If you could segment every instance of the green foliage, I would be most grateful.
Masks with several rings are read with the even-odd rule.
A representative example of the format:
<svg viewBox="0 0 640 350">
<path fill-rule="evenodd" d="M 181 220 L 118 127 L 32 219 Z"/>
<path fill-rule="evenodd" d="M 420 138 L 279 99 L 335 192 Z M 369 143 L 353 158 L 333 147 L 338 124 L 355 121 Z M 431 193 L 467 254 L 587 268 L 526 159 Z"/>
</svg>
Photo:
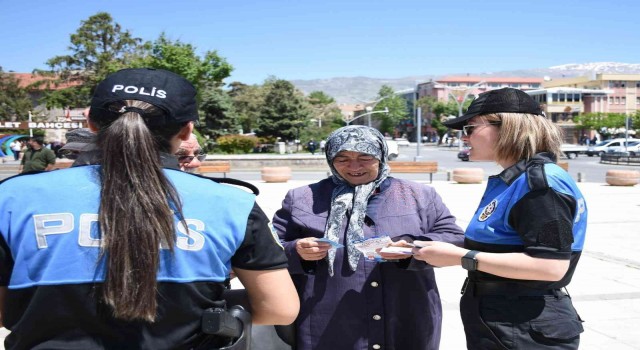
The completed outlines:
<svg viewBox="0 0 640 350">
<path fill-rule="evenodd" d="M 236 135 L 228 135 L 222 136 L 217 139 L 217 143 L 219 150 L 225 153 L 236 154 L 249 153 L 258 145 L 259 141 L 258 137 L 252 136 L 246 136 L 240 135 L 234 134 Z"/>
<path fill-rule="evenodd" d="M 245 133 L 252 132 L 257 126 L 262 107 L 267 89 L 262 86 L 256 85 L 248 85 L 238 82 L 234 82 L 230 84 L 231 89 L 228 93 L 231 98 L 240 125 Z"/>
<path fill-rule="evenodd" d="M 314 106 L 324 106 L 329 105 L 335 103 L 335 99 L 321 91 L 313 91 L 308 95 L 308 99 L 310 103 Z"/>
<path fill-rule="evenodd" d="M 306 128 L 300 130 L 300 139 L 306 141 L 313 139 L 319 142 L 319 140 L 324 139 L 334 130 L 344 125 L 342 114 L 334 99 L 330 96 L 321 91 L 313 91 L 307 96 L 307 100 L 311 108 L 310 122 Z"/>
<path fill-rule="evenodd" d="M 283 140 L 291 140 L 299 137 L 300 131 L 308 125 L 310 113 L 310 107 L 300 92 L 289 81 L 283 80 L 271 80 L 264 84 L 268 89 L 261 109 L 256 132 L 257 136 L 272 136 L 279 137 Z"/>
<path fill-rule="evenodd" d="M 584 130 L 596 130 L 606 138 L 613 136 L 616 136 L 610 131 L 620 128 L 626 127 L 626 120 L 628 116 L 630 119 L 630 129 L 639 128 L 640 126 L 640 110 L 633 115 L 627 116 L 626 114 L 612 113 L 588 113 L 579 115 L 573 118 L 578 127 Z"/>
<path fill-rule="evenodd" d="M 441 143 L 444 135 L 450 130 L 441 123 L 450 116 L 457 116 L 458 112 L 458 106 L 456 102 L 451 99 L 446 102 L 436 100 L 433 96 L 425 96 L 417 100 L 417 105 L 431 113 L 435 116 L 431 121 L 431 125 L 436 131 L 439 137 L 439 143 Z"/>
<path fill-rule="evenodd" d="M 381 123 L 379 128 L 382 133 L 386 133 L 393 134 L 396 126 L 403 120 L 412 117 L 412 111 L 409 110 L 405 99 L 395 94 L 393 88 L 384 84 L 379 90 L 378 97 L 379 102 L 376 105 L 374 111 L 383 111 L 387 109 L 388 113 L 373 114 L 372 117 L 381 120 Z"/>
<path fill-rule="evenodd" d="M 192 45 L 178 40 L 173 41 L 168 39 L 163 32 L 153 43 L 146 42 L 144 46 L 148 54 L 144 56 L 137 57 L 131 64 L 132 67 L 149 67 L 171 71 L 184 77 L 191 82 L 199 91 L 208 86 L 219 87 L 223 85 L 223 80 L 228 78 L 234 68 L 227 62 L 225 58 L 219 56 L 217 51 L 207 51 L 203 59 L 195 53 L 196 48 Z"/>
<path fill-rule="evenodd" d="M 2 67 L 0 67 L 0 120 L 11 120 L 24 121 L 28 120 L 28 113 L 31 108 L 31 102 L 25 89 L 20 88 L 18 79 L 11 75 L 3 72 Z"/>
<path fill-rule="evenodd" d="M 202 101 L 200 105 L 201 115 L 203 122 L 201 126 L 197 127 L 200 133 L 210 139 L 215 139 L 222 135 L 233 134 L 237 133 L 240 127 L 237 119 L 231 99 L 225 91 L 215 86 L 210 86 L 202 92 Z M 211 145 L 205 145 L 205 149 L 209 149 Z"/>
<path fill-rule="evenodd" d="M 125 30 L 118 24 L 113 22 L 111 15 L 105 12 L 99 12 L 82 22 L 76 33 L 70 36 L 71 45 L 67 48 L 72 52 L 67 55 L 56 56 L 48 60 L 47 64 L 51 67 L 51 71 L 42 71 L 36 72 L 44 76 L 55 77 L 52 81 L 45 80 L 40 84 L 59 84 L 82 85 L 77 87 L 48 92 L 44 98 L 48 107 L 62 107 L 66 106 L 81 107 L 88 105 L 91 95 L 97 84 L 107 75 L 113 72 L 126 67 L 139 53 L 139 44 L 141 39 L 133 37 L 129 31 Z"/>
</svg>

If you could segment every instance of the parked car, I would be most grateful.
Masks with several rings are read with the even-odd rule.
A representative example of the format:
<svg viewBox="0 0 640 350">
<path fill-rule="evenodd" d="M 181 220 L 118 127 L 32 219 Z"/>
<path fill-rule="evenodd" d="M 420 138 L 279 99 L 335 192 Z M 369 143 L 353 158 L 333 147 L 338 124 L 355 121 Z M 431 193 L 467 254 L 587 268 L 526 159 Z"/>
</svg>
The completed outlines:
<svg viewBox="0 0 640 350">
<path fill-rule="evenodd" d="M 469 155 L 470 151 L 469 148 L 464 147 L 457 155 L 458 159 L 459 159 L 463 161 L 469 161 Z"/>
<path fill-rule="evenodd" d="M 398 145 L 403 147 L 410 146 L 410 142 L 407 139 L 403 138 L 395 138 L 394 140 Z"/>
<path fill-rule="evenodd" d="M 587 152 L 589 147 L 585 146 L 578 145 L 572 144 L 562 144 L 561 146 L 561 150 L 567 158 L 572 159 L 576 158 L 579 154 L 583 154 Z"/>
<path fill-rule="evenodd" d="M 638 142 L 634 145 L 628 145 L 627 150 L 631 156 L 636 156 L 640 155 L 640 142 Z"/>
<path fill-rule="evenodd" d="M 625 152 L 625 144 L 627 148 L 639 144 L 640 140 L 631 138 L 627 139 L 623 138 L 616 138 L 618 139 L 605 140 L 598 143 L 594 145 L 589 147 L 586 153 L 590 157 L 595 155 L 599 156 L 607 152 Z"/>
<path fill-rule="evenodd" d="M 385 141 L 387 145 L 388 149 L 388 160 L 393 160 L 397 158 L 399 154 L 398 146 L 397 142 L 389 138 L 385 138 Z"/>
</svg>

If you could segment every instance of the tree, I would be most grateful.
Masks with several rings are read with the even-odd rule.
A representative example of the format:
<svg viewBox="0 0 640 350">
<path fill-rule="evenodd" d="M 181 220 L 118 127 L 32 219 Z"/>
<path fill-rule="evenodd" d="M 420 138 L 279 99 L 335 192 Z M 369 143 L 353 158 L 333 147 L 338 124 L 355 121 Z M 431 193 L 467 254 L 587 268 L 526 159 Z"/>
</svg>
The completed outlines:
<svg viewBox="0 0 640 350">
<path fill-rule="evenodd" d="M 375 107 L 374 111 L 383 111 L 387 109 L 389 113 L 379 114 L 377 118 L 381 120 L 380 130 L 383 134 L 386 133 L 393 134 L 397 125 L 403 120 L 411 117 L 412 113 L 408 110 L 406 100 L 395 94 L 394 90 L 390 86 L 384 85 L 379 89 L 378 98 L 380 101 Z"/>
<path fill-rule="evenodd" d="M 141 39 L 133 37 L 128 30 L 123 30 L 119 24 L 113 22 L 111 15 L 105 12 L 100 12 L 81 22 L 80 28 L 70 37 L 71 45 L 67 48 L 72 52 L 67 55 L 56 56 L 48 60 L 47 64 L 51 67 L 51 71 L 36 71 L 41 75 L 53 77 L 52 81 L 46 78 L 39 83 L 46 86 L 66 84 L 72 86 L 59 90 L 48 91 L 44 97 L 47 107 L 63 107 L 68 105 L 76 107 L 82 107 L 88 105 L 95 86 L 109 74 L 125 67 L 137 56 L 141 54 L 139 45 Z"/>
<path fill-rule="evenodd" d="M 458 112 L 458 105 L 452 98 L 445 102 L 436 100 L 436 98 L 431 96 L 424 96 L 416 102 L 417 105 L 431 112 L 435 116 L 431 120 L 431 125 L 436 131 L 439 137 L 438 144 L 442 144 L 443 136 L 451 130 L 442 124 L 445 121 L 451 116 L 457 117 Z M 463 111 L 466 111 L 472 100 L 467 100 L 463 105 Z"/>
<path fill-rule="evenodd" d="M 261 111 L 256 132 L 258 136 L 267 136 L 279 137 L 284 140 L 298 139 L 300 130 L 308 124 L 310 113 L 310 109 L 301 92 L 296 89 L 293 84 L 288 81 L 279 79 L 274 81 L 267 81 L 265 84 L 268 88 Z"/>
<path fill-rule="evenodd" d="M 310 139 L 318 140 L 326 138 L 332 131 L 344 125 L 344 121 L 340 110 L 335 102 L 334 98 L 321 91 L 313 91 L 307 96 L 307 100 L 311 108 L 311 119 L 315 120 L 309 128 L 305 128 L 301 133 L 301 139 L 309 140 Z"/>
<path fill-rule="evenodd" d="M 206 89 L 202 92 L 202 101 L 200 105 L 200 109 L 203 115 L 203 124 L 198 129 L 202 135 L 204 135 L 210 140 L 216 139 L 222 135 L 233 134 L 237 134 L 240 128 L 233 106 L 232 100 L 227 93 L 218 87 L 213 86 Z M 208 142 L 207 149 L 212 148 Z"/>
<path fill-rule="evenodd" d="M 257 126 L 265 96 L 267 89 L 260 85 L 248 85 L 237 82 L 230 83 L 231 88 L 228 93 L 232 100 L 238 119 L 238 121 L 245 132 L 252 132 Z"/>
<path fill-rule="evenodd" d="M 640 111 L 636 111 L 635 115 L 627 116 L 626 114 L 612 113 L 588 113 L 579 115 L 574 118 L 574 122 L 578 125 L 578 127 L 584 130 L 596 130 L 606 138 L 613 136 L 613 130 L 626 127 L 626 120 L 628 116 L 630 119 L 630 129 L 637 128 L 640 124 Z"/>
<path fill-rule="evenodd" d="M 23 121 L 28 119 L 28 113 L 32 106 L 31 101 L 28 96 L 27 91 L 19 86 L 19 80 L 12 75 L 4 73 L 1 66 L 0 69 L 0 119 L 6 119 L 10 120 Z"/>
<path fill-rule="evenodd" d="M 217 51 L 207 51 L 202 59 L 195 52 L 196 48 L 192 45 L 178 40 L 173 41 L 168 39 L 163 32 L 159 38 L 152 43 L 148 42 L 144 45 L 148 55 L 137 57 L 131 64 L 132 67 L 149 67 L 171 71 L 184 77 L 188 80 L 200 91 L 208 87 L 221 87 L 223 84 L 223 80 L 230 76 L 233 68 L 224 58 L 218 55 Z"/>
</svg>

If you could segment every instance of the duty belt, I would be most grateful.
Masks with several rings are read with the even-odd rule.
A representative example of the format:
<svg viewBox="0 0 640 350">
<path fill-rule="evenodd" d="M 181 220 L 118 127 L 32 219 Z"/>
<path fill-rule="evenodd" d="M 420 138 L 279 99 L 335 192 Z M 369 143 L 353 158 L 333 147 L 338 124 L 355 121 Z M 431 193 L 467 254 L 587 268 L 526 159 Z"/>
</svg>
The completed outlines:
<svg viewBox="0 0 640 350">
<path fill-rule="evenodd" d="M 511 282 L 480 282 L 470 281 L 467 277 L 460 294 L 464 294 L 467 289 L 475 296 L 500 296 L 509 298 L 528 297 L 551 295 L 558 297 L 566 294 L 559 289 L 539 289 L 531 288 Z"/>
</svg>

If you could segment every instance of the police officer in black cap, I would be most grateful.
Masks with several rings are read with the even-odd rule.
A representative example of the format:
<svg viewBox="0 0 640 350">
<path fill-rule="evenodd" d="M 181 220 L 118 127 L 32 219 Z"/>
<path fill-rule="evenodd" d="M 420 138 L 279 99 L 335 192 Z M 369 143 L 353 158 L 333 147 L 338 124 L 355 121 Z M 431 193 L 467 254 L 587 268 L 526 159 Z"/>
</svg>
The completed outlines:
<svg viewBox="0 0 640 350">
<path fill-rule="evenodd" d="M 561 130 L 545 116 L 538 103 L 523 91 L 510 88 L 504 88 L 483 93 L 471 104 L 464 115 L 444 123 L 449 127 L 463 130 L 463 141 L 470 143 L 470 161 L 495 161 L 505 170 L 489 178 L 486 190 L 477 209 L 466 230 L 464 248 L 441 242 L 413 242 L 423 248 L 414 248 L 415 257 L 436 266 L 461 266 L 469 272 L 463 287 L 460 309 L 469 349 L 578 349 L 583 323 L 573 306 L 565 287 L 569 284 L 582 252 L 586 232 L 587 210 L 585 199 L 569 174 L 555 163 L 563 140 Z"/>
<path fill-rule="evenodd" d="M 217 342 L 202 331 L 201 319 L 205 311 L 219 305 L 232 267 L 247 291 L 254 323 L 286 325 L 294 321 L 298 308 L 298 298 L 286 268 L 287 262 L 283 249 L 272 233 L 265 215 L 256 203 L 254 194 L 198 176 L 179 171 L 176 160 L 172 170 L 165 162 L 189 136 L 198 117 L 195 88 L 184 78 L 168 71 L 148 69 L 125 69 L 110 75 L 97 86 L 91 103 L 89 125 L 95 132 L 98 163 L 51 172 L 17 176 L 0 183 L 0 295 L 3 299 L 0 312 L 4 326 L 11 331 L 5 342 L 6 349 L 188 349 Z"/>
</svg>

